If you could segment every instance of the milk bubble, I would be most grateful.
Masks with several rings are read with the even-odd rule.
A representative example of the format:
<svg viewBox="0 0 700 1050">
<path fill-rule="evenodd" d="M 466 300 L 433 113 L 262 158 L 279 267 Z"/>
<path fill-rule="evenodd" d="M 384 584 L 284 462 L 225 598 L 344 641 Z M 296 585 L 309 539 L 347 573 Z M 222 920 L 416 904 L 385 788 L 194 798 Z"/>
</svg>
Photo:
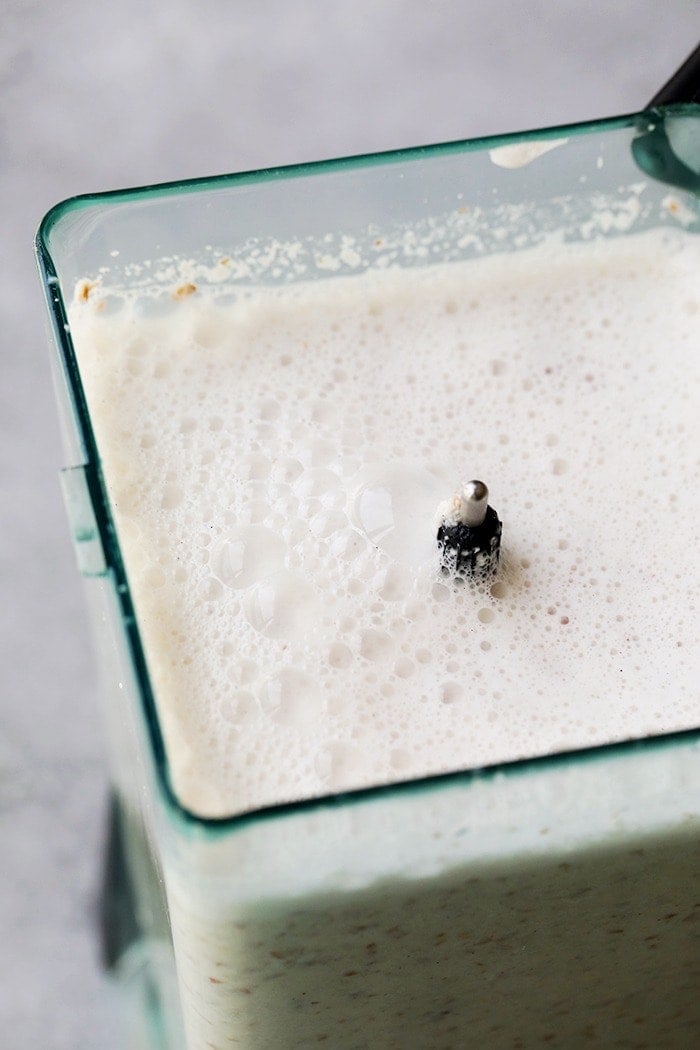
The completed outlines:
<svg viewBox="0 0 700 1050">
<path fill-rule="evenodd" d="M 347 518 L 345 514 L 339 511 L 323 509 L 313 517 L 311 523 L 311 532 L 319 538 L 325 538 L 341 531 L 347 524 Z"/>
<path fill-rule="evenodd" d="M 263 687 L 261 703 L 264 711 L 272 720 L 282 725 L 301 729 L 312 727 L 323 714 L 325 703 L 319 684 L 308 674 L 293 668 L 284 668 L 266 681 Z"/>
<path fill-rule="evenodd" d="M 387 632 L 374 629 L 370 629 L 362 632 L 361 638 L 360 651 L 363 657 L 370 662 L 382 662 L 388 660 L 391 656 L 395 647 L 395 641 Z"/>
<path fill-rule="evenodd" d="M 335 742 L 328 747 L 316 758 L 315 763 L 316 770 L 325 782 L 328 790 L 332 791 L 340 789 L 351 778 L 358 775 L 364 764 L 363 756 L 359 748 L 351 744 L 343 742 Z"/>
<path fill-rule="evenodd" d="M 246 588 L 284 567 L 285 546 L 282 540 L 269 529 L 257 525 L 232 529 L 225 540 L 216 549 L 211 562 L 213 572 L 224 585 L 235 590 Z"/>
<path fill-rule="evenodd" d="M 355 529 L 346 529 L 335 535 L 331 544 L 330 551 L 333 556 L 341 559 L 346 562 L 350 563 L 354 561 L 361 555 L 367 552 L 368 548 L 367 539 Z"/>
<path fill-rule="evenodd" d="M 352 650 L 346 645 L 341 642 L 333 642 L 329 649 L 328 660 L 331 667 L 340 668 L 345 668 L 350 666 L 354 660 L 354 656 Z"/>
<path fill-rule="evenodd" d="M 244 455 L 234 461 L 233 468 L 237 477 L 243 480 L 248 480 L 253 481 L 266 479 L 269 475 L 271 465 L 269 459 L 260 453 L 255 452 Z"/>
<path fill-rule="evenodd" d="M 293 487 L 295 493 L 300 500 L 316 497 L 324 507 L 337 507 L 343 504 L 345 497 L 341 480 L 337 473 L 323 468 L 316 468 L 305 471 L 296 481 Z"/>
<path fill-rule="evenodd" d="M 259 632 L 271 638 L 293 641 L 301 640 L 315 629 L 321 610 L 312 588 L 301 574 L 282 571 L 258 583 L 246 596 L 244 606 L 249 623 Z"/>
<path fill-rule="evenodd" d="M 391 565 L 381 573 L 377 581 L 379 595 L 386 601 L 395 602 L 407 597 L 410 592 L 412 584 L 412 579 L 403 566 Z"/>
<path fill-rule="evenodd" d="M 419 465 L 396 463 L 364 467 L 354 478 L 353 486 L 355 490 L 351 512 L 354 521 L 374 545 L 396 561 L 411 565 L 422 565 L 432 558 L 434 550 L 433 522 L 437 505 L 450 493 L 450 480 Z"/>
<path fill-rule="evenodd" d="M 244 728 L 253 724 L 260 715 L 260 704 L 253 693 L 242 691 L 225 696 L 219 705 L 219 709 L 222 716 L 228 723 L 240 728 Z"/>
</svg>

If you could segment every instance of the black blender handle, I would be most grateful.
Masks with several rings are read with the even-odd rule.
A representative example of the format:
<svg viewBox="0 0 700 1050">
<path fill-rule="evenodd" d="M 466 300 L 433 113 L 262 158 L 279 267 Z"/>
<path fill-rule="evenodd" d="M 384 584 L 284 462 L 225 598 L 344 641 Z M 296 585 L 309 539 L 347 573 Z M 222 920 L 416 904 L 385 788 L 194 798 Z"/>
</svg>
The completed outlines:
<svg viewBox="0 0 700 1050">
<path fill-rule="evenodd" d="M 645 108 L 650 108 L 677 103 L 700 103 L 700 43 L 682 65 L 651 100 Z"/>
<path fill-rule="evenodd" d="M 631 147 L 635 162 L 644 173 L 655 179 L 677 188 L 690 191 L 700 197 L 700 143 L 698 139 L 698 121 L 693 117 L 694 133 L 674 137 L 673 142 L 669 140 L 669 126 L 678 121 L 671 112 L 669 121 L 662 108 L 676 104 L 700 103 L 700 44 L 678 70 L 652 99 L 638 119 L 639 133 L 632 141 Z M 648 112 L 661 107 L 661 111 L 653 115 Z"/>
</svg>

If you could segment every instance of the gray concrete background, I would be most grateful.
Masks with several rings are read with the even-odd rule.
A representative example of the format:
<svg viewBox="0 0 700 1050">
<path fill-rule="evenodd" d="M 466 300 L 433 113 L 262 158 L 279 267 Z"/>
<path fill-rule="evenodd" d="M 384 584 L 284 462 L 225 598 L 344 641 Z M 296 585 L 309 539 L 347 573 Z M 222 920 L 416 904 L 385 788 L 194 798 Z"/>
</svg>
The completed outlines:
<svg viewBox="0 0 700 1050">
<path fill-rule="evenodd" d="M 33 233 L 43 213 L 60 198 L 86 192 L 594 118 L 639 109 L 700 38 L 700 3 L 696 0 L 293 0 L 116 0 L 112 2 L 3 0 L 0 21 L 0 184 L 2 275 L 0 283 L 0 799 L 0 1044 L 11 1050 L 119 1050 L 125 1046 L 98 973 L 94 915 L 106 780 L 95 698 L 96 678 L 79 584 L 55 476 L 62 462 L 49 373 L 42 300 L 32 257 Z"/>
</svg>

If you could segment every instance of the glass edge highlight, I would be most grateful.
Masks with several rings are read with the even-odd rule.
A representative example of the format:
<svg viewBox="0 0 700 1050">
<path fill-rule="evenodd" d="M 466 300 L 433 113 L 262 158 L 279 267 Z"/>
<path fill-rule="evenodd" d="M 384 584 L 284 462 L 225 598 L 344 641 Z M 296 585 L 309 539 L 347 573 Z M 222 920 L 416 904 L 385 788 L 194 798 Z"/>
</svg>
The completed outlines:
<svg viewBox="0 0 700 1050">
<path fill-rule="evenodd" d="M 190 193 L 227 185 L 255 183 L 348 170 L 358 167 L 398 163 L 428 155 L 449 154 L 455 152 L 474 152 L 531 139 L 544 140 L 586 134 L 596 129 L 607 130 L 629 127 L 668 113 L 680 115 L 700 114 L 700 107 L 691 103 L 649 109 L 623 115 L 580 122 L 499 134 L 348 156 L 212 176 L 202 176 L 134 187 L 76 195 L 58 202 L 45 214 L 39 225 L 36 237 L 36 245 L 44 244 L 48 252 L 48 239 L 54 227 L 69 212 L 104 203 L 124 203 L 140 198 L 155 198 L 177 193 Z"/>
</svg>

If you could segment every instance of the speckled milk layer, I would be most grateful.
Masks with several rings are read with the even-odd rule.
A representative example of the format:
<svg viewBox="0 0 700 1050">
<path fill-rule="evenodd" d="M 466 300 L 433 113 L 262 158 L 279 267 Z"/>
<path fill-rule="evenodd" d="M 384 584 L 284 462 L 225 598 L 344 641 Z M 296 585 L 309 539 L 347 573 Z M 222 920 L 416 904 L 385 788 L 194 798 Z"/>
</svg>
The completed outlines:
<svg viewBox="0 0 700 1050">
<path fill-rule="evenodd" d="M 667 231 L 569 246 L 555 245 L 470 262 L 337 278 L 231 297 L 187 283 L 157 308 L 148 300 L 109 299 L 107 288 L 81 286 L 71 322 L 163 727 L 175 787 L 184 805 L 208 816 L 334 791 L 683 728 L 697 723 L 692 614 L 699 516 L 695 483 L 697 348 L 700 329 L 696 244 Z M 486 479 L 503 524 L 503 569 L 487 584 L 458 586 L 441 577 L 434 557 L 435 509 L 467 476 Z"/>
</svg>

